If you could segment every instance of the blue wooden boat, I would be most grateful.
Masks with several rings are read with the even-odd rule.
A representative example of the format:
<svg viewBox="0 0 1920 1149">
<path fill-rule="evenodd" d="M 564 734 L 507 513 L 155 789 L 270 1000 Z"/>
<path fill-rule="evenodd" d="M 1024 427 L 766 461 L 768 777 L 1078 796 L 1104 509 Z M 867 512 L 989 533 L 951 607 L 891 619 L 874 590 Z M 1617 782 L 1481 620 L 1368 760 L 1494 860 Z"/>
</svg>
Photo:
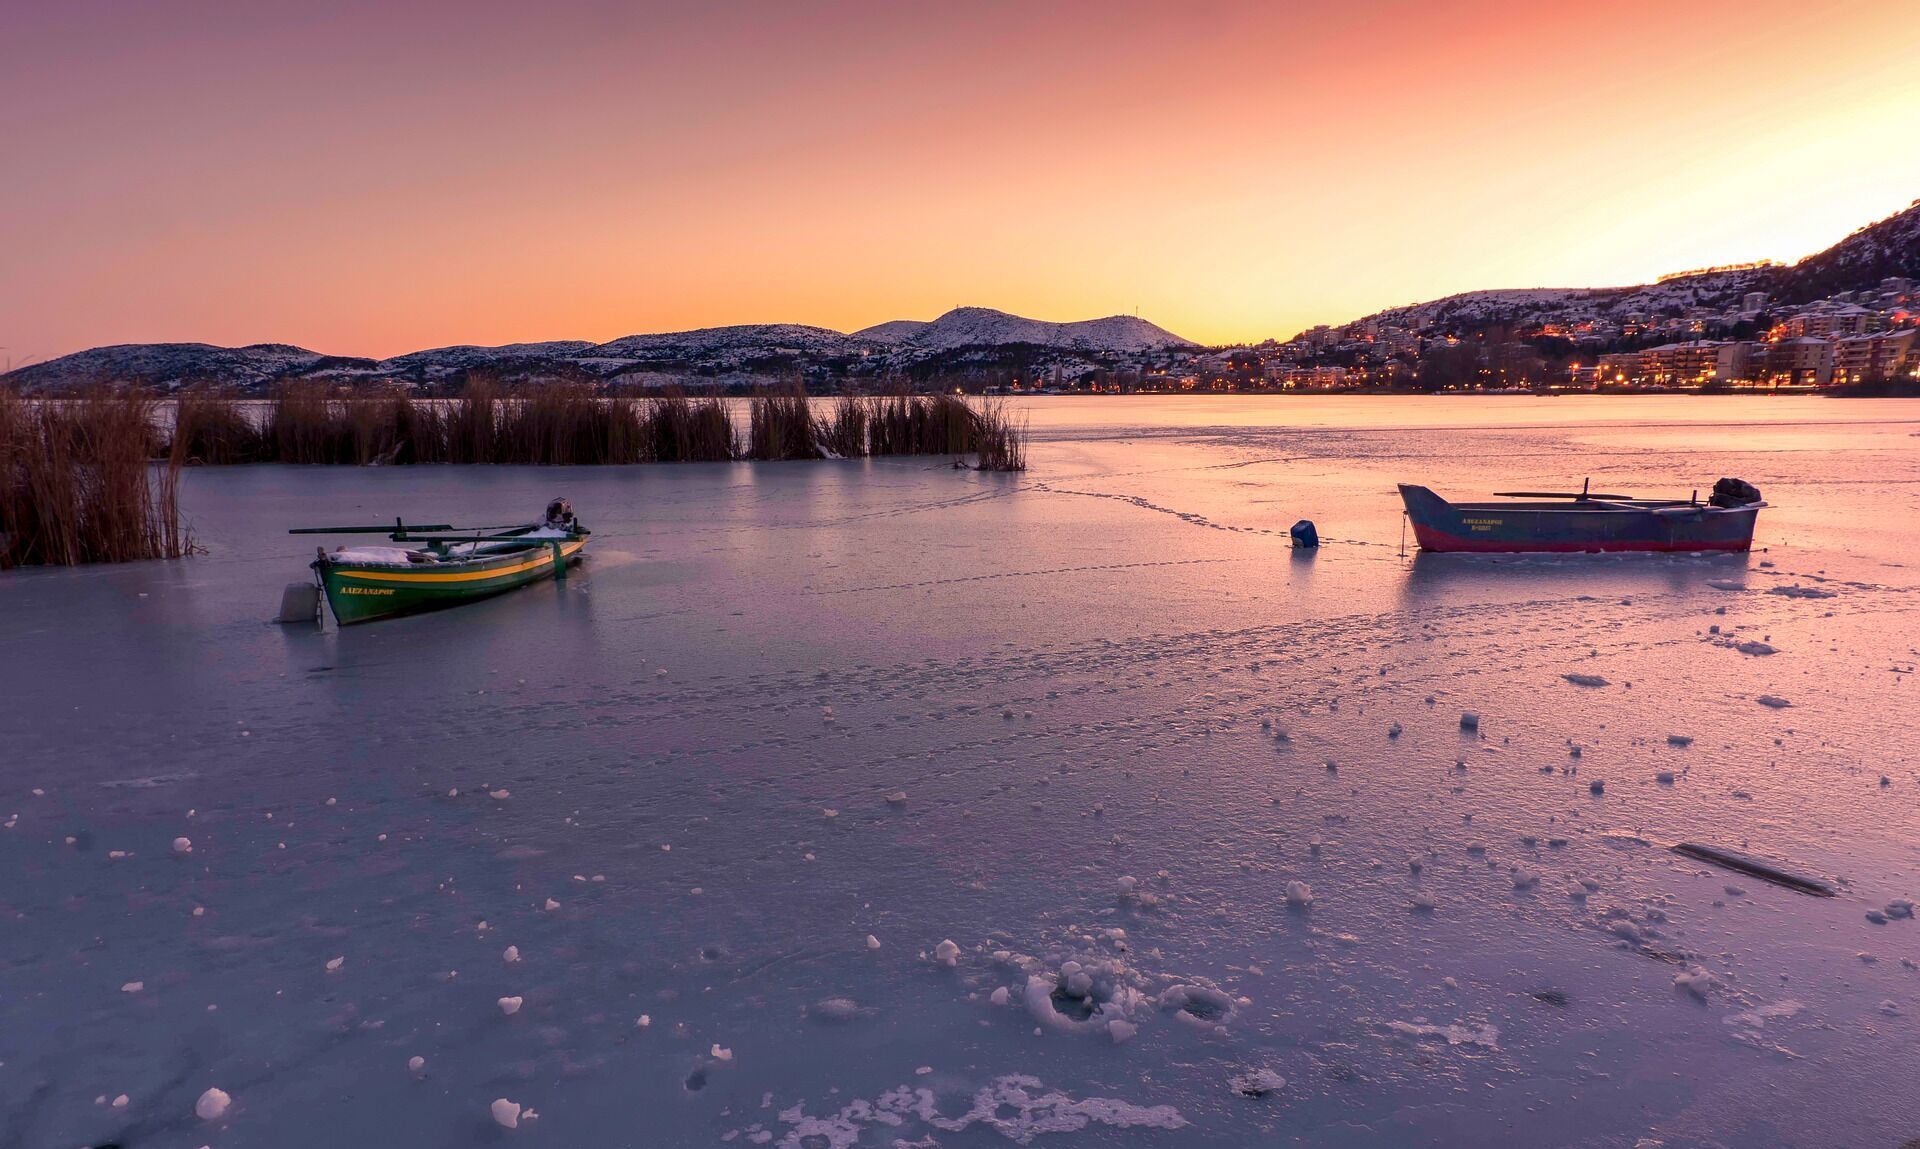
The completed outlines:
<svg viewBox="0 0 1920 1149">
<path fill-rule="evenodd" d="M 1496 497 L 1513 501 L 1452 503 L 1423 486 L 1400 484 L 1399 489 L 1420 548 L 1430 551 L 1491 553 L 1508 552 L 1590 553 L 1617 552 L 1747 552 L 1751 547 L 1758 511 L 1767 505 L 1756 488 L 1738 479 L 1720 479 L 1708 500 L 1653 500 L 1590 492 L 1587 483 L 1579 493 L 1541 492 L 1500 492 Z"/>
</svg>

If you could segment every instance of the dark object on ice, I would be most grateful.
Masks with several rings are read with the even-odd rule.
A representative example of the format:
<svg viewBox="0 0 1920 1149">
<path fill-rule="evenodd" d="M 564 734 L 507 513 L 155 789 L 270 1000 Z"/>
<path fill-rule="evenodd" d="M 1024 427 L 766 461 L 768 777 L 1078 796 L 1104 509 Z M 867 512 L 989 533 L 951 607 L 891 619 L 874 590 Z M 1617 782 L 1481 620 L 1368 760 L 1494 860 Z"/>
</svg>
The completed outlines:
<svg viewBox="0 0 1920 1149">
<path fill-rule="evenodd" d="M 1837 893 L 1830 885 L 1817 880 L 1785 872 L 1762 860 L 1715 846 L 1682 842 L 1671 847 L 1674 852 L 1734 870 L 1773 884 L 1818 897 L 1834 897 Z"/>
<path fill-rule="evenodd" d="M 1499 497 L 1538 501 L 1467 503 L 1451 503 L 1424 486 L 1401 484 L 1399 489 L 1421 549 L 1440 552 L 1745 552 L 1750 550 L 1758 511 L 1767 505 L 1751 485 L 1723 478 L 1709 504 L 1696 500 L 1653 500 L 1582 492 L 1502 492 Z"/>
<path fill-rule="evenodd" d="M 1567 1007 L 1570 999 L 1565 991 L 1549 988 L 1532 992 L 1531 996 L 1542 1003 L 1559 1008 Z"/>
<path fill-rule="evenodd" d="M 318 623 L 321 597 L 320 588 L 316 583 L 289 583 L 284 589 L 277 622 L 283 624 L 309 624 Z"/>
<path fill-rule="evenodd" d="M 1741 479 L 1723 477 L 1715 483 L 1709 502 L 1714 506 L 1724 508 L 1736 508 L 1763 501 L 1759 489 Z"/>
<path fill-rule="evenodd" d="M 1318 548 L 1320 542 L 1315 525 L 1311 520 L 1302 519 L 1296 522 L 1290 529 L 1290 535 L 1295 548 L 1308 549 Z"/>
</svg>

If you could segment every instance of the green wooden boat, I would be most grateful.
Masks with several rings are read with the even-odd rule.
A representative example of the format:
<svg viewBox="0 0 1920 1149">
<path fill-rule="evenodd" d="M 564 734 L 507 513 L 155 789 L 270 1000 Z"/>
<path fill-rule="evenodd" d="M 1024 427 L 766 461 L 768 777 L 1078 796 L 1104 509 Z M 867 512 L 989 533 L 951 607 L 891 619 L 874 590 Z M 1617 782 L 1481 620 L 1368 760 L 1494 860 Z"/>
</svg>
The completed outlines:
<svg viewBox="0 0 1920 1149">
<path fill-rule="evenodd" d="M 565 499 L 555 499 L 542 522 L 495 528 L 456 528 L 442 523 L 411 527 L 398 517 L 392 526 L 295 528 L 293 534 L 386 534 L 391 541 L 412 546 L 321 548 L 311 566 L 338 623 L 342 626 L 459 605 L 485 598 L 546 578 L 565 579 L 567 568 L 582 561 L 590 532 L 578 522 Z"/>
</svg>

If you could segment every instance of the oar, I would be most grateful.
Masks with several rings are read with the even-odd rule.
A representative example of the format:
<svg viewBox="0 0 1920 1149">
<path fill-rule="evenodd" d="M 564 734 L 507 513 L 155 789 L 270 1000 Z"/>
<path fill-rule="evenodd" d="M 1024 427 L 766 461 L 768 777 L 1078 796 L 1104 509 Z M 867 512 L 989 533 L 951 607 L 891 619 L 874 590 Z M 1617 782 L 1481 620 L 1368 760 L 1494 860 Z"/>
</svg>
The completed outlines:
<svg viewBox="0 0 1920 1149">
<path fill-rule="evenodd" d="M 1583 500 L 1631 500 L 1633 496 L 1621 494 L 1606 494 L 1581 492 L 1577 493 L 1567 492 L 1537 492 L 1512 491 L 1508 492 L 1494 492 L 1496 497 L 1526 498 L 1549 498 Z"/>
<path fill-rule="evenodd" d="M 288 529 L 290 534 L 336 534 L 359 533 L 393 533 L 397 529 L 395 523 L 376 526 L 342 526 L 299 528 Z M 428 524 L 415 527 L 403 528 L 407 530 L 449 531 L 454 529 L 450 524 Z"/>
</svg>

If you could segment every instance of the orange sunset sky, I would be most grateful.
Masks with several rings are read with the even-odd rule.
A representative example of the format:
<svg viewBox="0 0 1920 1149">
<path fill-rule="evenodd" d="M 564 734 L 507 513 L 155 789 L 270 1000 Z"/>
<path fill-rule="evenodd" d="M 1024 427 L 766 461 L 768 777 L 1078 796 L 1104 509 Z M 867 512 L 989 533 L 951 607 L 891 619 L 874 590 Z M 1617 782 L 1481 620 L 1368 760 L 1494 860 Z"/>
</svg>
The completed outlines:
<svg viewBox="0 0 1920 1149">
<path fill-rule="evenodd" d="M 105 4 L 6 4 L 0 16 L 0 368 L 114 341 L 290 342 L 336 354 L 387 355 L 441 344 L 584 338 L 742 322 L 800 322 L 847 329 L 972 303 L 1057 321 L 1133 311 L 1200 342 L 1252 341 L 1468 288 L 1620 284 L 1705 264 L 1807 255 L 1920 196 L 1920 15 L 1912 0 L 1568 3 L 993 3 Z"/>
</svg>

